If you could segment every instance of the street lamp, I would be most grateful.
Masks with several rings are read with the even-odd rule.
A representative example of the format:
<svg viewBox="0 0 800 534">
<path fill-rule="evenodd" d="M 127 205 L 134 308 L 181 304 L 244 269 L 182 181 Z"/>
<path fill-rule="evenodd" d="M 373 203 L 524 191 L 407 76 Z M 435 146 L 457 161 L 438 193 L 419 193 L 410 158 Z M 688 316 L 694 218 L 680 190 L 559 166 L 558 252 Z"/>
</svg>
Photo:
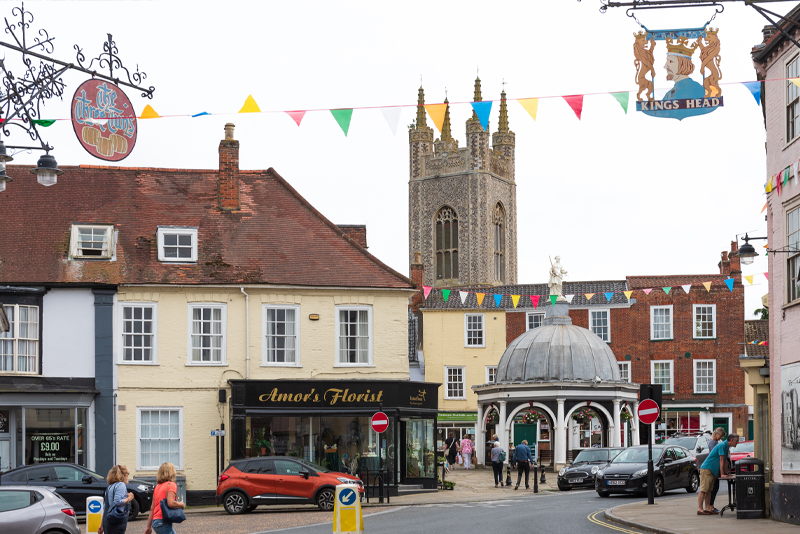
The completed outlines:
<svg viewBox="0 0 800 534">
<path fill-rule="evenodd" d="M 6 187 L 6 183 L 13 181 L 6 173 L 6 162 L 14 160 L 12 156 L 8 156 L 6 148 L 4 144 L 0 139 L 0 192 L 5 191 Z"/>
<path fill-rule="evenodd" d="M 758 237 L 750 238 L 746 232 L 744 239 L 745 243 L 740 247 L 736 253 L 736 257 L 738 257 L 743 265 L 749 265 L 753 263 L 754 259 L 758 254 L 753 246 L 749 242 L 749 240 L 764 240 L 768 237 Z"/>
<path fill-rule="evenodd" d="M 37 175 L 37 180 L 41 185 L 50 186 L 57 184 L 57 177 L 62 174 L 64 174 L 64 171 L 60 170 L 54 157 L 48 153 L 46 153 L 40 157 L 37 163 L 37 167 L 35 169 L 31 169 L 30 172 Z"/>
</svg>

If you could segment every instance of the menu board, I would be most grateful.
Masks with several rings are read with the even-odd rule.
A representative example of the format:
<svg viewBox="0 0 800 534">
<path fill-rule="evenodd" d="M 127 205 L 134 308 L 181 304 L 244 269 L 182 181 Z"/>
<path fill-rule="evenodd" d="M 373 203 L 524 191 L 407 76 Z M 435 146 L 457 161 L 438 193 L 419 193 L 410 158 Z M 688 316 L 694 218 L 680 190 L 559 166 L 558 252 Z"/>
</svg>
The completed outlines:
<svg viewBox="0 0 800 534">
<path fill-rule="evenodd" d="M 27 435 L 28 441 L 30 463 L 67 462 L 71 461 L 74 435 L 62 433 L 32 433 Z"/>
</svg>

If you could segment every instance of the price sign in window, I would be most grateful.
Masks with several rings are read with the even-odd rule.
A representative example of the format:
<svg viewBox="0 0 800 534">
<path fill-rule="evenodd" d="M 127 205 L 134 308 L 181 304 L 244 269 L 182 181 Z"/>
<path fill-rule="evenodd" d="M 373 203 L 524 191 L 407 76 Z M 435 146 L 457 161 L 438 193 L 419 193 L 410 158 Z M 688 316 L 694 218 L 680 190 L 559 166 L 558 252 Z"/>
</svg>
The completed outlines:
<svg viewBox="0 0 800 534">
<path fill-rule="evenodd" d="M 25 464 L 32 464 L 58 462 L 75 462 L 75 439 L 76 435 L 75 426 L 75 409 L 26 409 L 26 414 L 25 424 L 26 428 L 25 437 L 26 448 L 25 455 Z"/>
</svg>

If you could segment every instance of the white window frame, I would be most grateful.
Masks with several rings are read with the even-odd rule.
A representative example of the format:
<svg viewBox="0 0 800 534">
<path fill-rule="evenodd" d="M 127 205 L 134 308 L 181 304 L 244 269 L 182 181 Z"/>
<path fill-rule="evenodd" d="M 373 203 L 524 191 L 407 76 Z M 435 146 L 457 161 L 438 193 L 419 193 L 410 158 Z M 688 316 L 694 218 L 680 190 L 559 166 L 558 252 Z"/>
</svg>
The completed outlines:
<svg viewBox="0 0 800 534">
<path fill-rule="evenodd" d="M 490 366 L 488 364 L 485 368 L 486 380 L 486 384 L 496 383 L 496 381 L 498 366 L 496 365 Z M 491 371 L 494 371 L 494 380 L 491 379 Z"/>
<path fill-rule="evenodd" d="M 227 305 L 222 303 L 210 303 L 204 302 L 202 303 L 190 303 L 188 306 L 188 321 L 187 344 L 187 366 L 227 366 L 226 354 L 227 334 Z M 192 338 L 193 310 L 198 308 L 204 308 L 221 309 L 221 329 L 222 333 L 221 352 L 221 358 L 220 362 L 215 362 L 211 361 L 207 362 L 200 361 L 196 362 L 192 360 L 192 350 L 193 352 Z"/>
<path fill-rule="evenodd" d="M 112 224 L 72 224 L 71 228 L 70 243 L 70 259 L 84 259 L 107 260 L 113 259 L 115 255 L 116 241 L 117 234 Z M 82 249 L 78 247 L 78 238 L 80 229 L 104 230 L 106 235 L 105 237 L 107 246 L 106 254 L 96 255 L 85 255 L 81 253 Z"/>
<path fill-rule="evenodd" d="M 674 312 L 673 305 L 650 306 L 650 340 L 655 341 L 670 340 L 674 339 Z M 669 337 L 663 338 L 655 338 L 655 324 L 654 320 L 655 316 L 655 309 L 670 309 Z"/>
<path fill-rule="evenodd" d="M 785 247 L 788 252 L 785 262 L 786 273 L 785 278 L 787 283 L 786 292 L 787 290 L 786 304 L 796 302 L 800 297 L 800 288 L 797 284 L 798 279 L 798 265 L 800 265 L 800 234 L 800 205 L 794 200 L 790 205 L 786 206 L 784 218 L 785 223 L 784 232 L 786 236 Z M 790 224 L 794 220 L 794 225 Z"/>
<path fill-rule="evenodd" d="M 122 365 L 158 365 L 157 349 L 158 339 L 158 311 L 156 302 L 143 302 L 119 301 L 119 308 L 119 354 L 118 363 Z M 126 349 L 124 339 L 126 335 L 124 327 L 125 325 L 124 307 L 135 307 L 148 308 L 152 309 L 152 317 L 153 329 L 152 336 L 151 357 L 151 361 L 136 361 L 124 359 Z"/>
<path fill-rule="evenodd" d="M 627 377 L 627 382 L 630 383 L 632 382 L 631 375 L 631 368 L 630 361 L 617 361 L 620 372 L 620 375 L 622 375 L 622 369 L 624 368 L 626 369 Z"/>
<path fill-rule="evenodd" d="M 157 233 L 158 261 L 168 263 L 196 263 L 198 254 L 198 229 L 191 227 L 182 227 L 158 226 Z M 164 238 L 166 234 L 189 235 L 192 237 L 191 258 L 167 258 L 164 253 Z"/>
<path fill-rule="evenodd" d="M 136 408 L 136 460 L 137 470 L 144 471 L 157 471 L 161 465 L 153 466 L 145 466 L 141 465 L 141 415 L 142 411 L 161 411 L 163 410 L 178 411 L 179 415 L 179 419 L 178 423 L 179 429 L 179 457 L 180 465 L 175 465 L 176 470 L 182 470 L 184 461 L 183 449 L 184 447 L 184 418 L 183 407 L 177 406 L 142 406 Z"/>
<path fill-rule="evenodd" d="M 673 360 L 651 360 L 651 384 L 656 384 L 655 377 L 655 364 L 669 364 L 670 376 L 670 390 L 665 390 L 662 385 L 662 393 L 666 393 L 673 394 L 675 385 L 674 380 L 674 364 Z"/>
<path fill-rule="evenodd" d="M 545 317 L 545 313 L 533 312 L 528 312 L 526 315 L 526 331 L 527 331 L 531 330 L 530 323 L 530 321 L 533 316 L 540 316 L 541 318 L 540 327 L 543 322 Z"/>
<path fill-rule="evenodd" d="M 40 375 L 40 361 L 42 337 L 42 307 L 34 305 L 14 303 L 14 304 L 6 303 L 0 307 L 5 307 L 14 308 L 13 315 L 13 319 L 9 319 L 10 327 L 10 332 L 14 332 L 14 337 L 10 337 L 8 332 L 0 334 L 0 342 L 6 342 L 11 341 L 12 370 L 0 370 L 0 375 Z M 19 311 L 20 307 L 33 308 L 37 309 L 37 338 L 23 338 L 19 337 Z M 36 341 L 36 352 L 33 356 L 34 366 L 34 371 L 19 371 L 19 356 L 18 349 L 20 341 Z M 25 355 L 25 358 L 30 358 L 32 355 Z"/>
<path fill-rule="evenodd" d="M 704 359 L 693 360 L 693 392 L 696 394 L 712 394 L 716 393 L 716 385 L 717 371 L 716 360 Z M 698 363 L 708 363 L 712 364 L 712 383 L 711 385 L 712 391 L 699 391 L 698 386 Z"/>
<path fill-rule="evenodd" d="M 444 386 L 445 384 L 444 397 L 445 400 L 466 400 L 466 367 L 462 366 L 444 366 Z M 449 370 L 461 370 L 461 382 L 463 394 L 462 396 L 450 396 L 449 391 Z"/>
<path fill-rule="evenodd" d="M 588 320 L 589 330 L 596 335 L 602 340 L 607 343 L 611 343 L 611 333 L 610 308 L 599 308 L 595 309 L 591 308 L 588 311 Z M 607 321 L 608 337 L 609 338 L 605 339 L 594 331 L 594 328 L 592 318 L 592 313 L 605 312 L 607 315 Z"/>
<path fill-rule="evenodd" d="M 715 339 L 717 333 L 716 308 L 716 304 L 693 304 L 693 315 L 692 319 L 693 331 L 693 339 Z M 711 336 L 698 336 L 697 315 L 697 309 L 700 307 L 710 307 L 712 311 L 713 331 Z"/>
<path fill-rule="evenodd" d="M 481 313 L 468 313 L 464 315 L 464 344 L 465 348 L 482 348 L 486 346 L 486 329 L 485 314 Z M 480 317 L 481 321 L 481 344 L 470 344 L 469 339 L 469 317 Z"/>
<path fill-rule="evenodd" d="M 795 73 L 800 69 L 800 55 L 794 55 L 784 60 L 784 74 L 787 79 L 784 83 L 786 84 L 783 94 L 785 104 L 783 116 L 784 120 L 784 148 L 788 146 L 800 136 L 800 127 L 793 137 L 789 139 L 789 107 L 798 100 L 795 98 L 790 101 L 788 92 L 791 90 L 796 94 L 800 93 L 800 88 L 792 87 L 792 83 L 788 78 L 798 77 L 799 73 L 791 77 L 792 72 L 790 69 L 790 64 L 795 63 Z"/>
<path fill-rule="evenodd" d="M 368 305 L 337 305 L 335 308 L 335 315 L 334 358 L 335 358 L 334 367 L 374 367 L 373 360 L 373 347 L 374 339 L 373 316 L 373 307 Z M 346 310 L 366 310 L 368 313 L 368 327 L 369 331 L 368 354 L 368 363 L 355 363 L 341 362 L 339 345 L 340 339 L 340 311 Z"/>
<path fill-rule="evenodd" d="M 269 367 L 302 367 L 300 360 L 300 305 L 276 305 L 266 304 L 262 306 L 262 366 Z M 272 362 L 268 361 L 267 327 L 267 310 L 295 310 L 295 362 Z"/>
</svg>

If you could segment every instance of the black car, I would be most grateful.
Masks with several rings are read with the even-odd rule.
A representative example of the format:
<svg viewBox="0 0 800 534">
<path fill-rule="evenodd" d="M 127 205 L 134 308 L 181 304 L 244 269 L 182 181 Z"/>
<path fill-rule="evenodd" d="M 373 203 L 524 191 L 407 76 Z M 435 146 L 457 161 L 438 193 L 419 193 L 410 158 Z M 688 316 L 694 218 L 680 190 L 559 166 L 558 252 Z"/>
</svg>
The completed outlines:
<svg viewBox="0 0 800 534">
<path fill-rule="evenodd" d="M 71 463 L 51 463 L 31 465 L 17 468 L 0 475 L 0 486 L 7 485 L 47 486 L 52 488 L 71 505 L 77 514 L 82 515 L 86 513 L 86 498 L 94 496 L 102 497 L 108 485 L 105 478 L 82 467 Z M 146 514 L 151 505 L 154 486 L 147 482 L 130 479 L 127 485 L 127 491 L 133 494 L 135 498 L 131 501 L 129 520 L 134 520 L 143 510 Z"/>
<path fill-rule="evenodd" d="M 670 437 L 661 444 L 666 445 L 678 445 L 687 449 L 695 458 L 699 469 L 707 457 L 710 451 L 708 447 L 708 442 L 711 436 L 707 434 L 699 434 L 697 435 L 681 435 Z"/>
<path fill-rule="evenodd" d="M 582 450 L 575 458 L 570 465 L 561 469 L 558 474 L 558 488 L 563 491 L 568 491 L 574 488 L 595 488 L 595 474 L 601 469 L 607 466 L 612 459 L 624 449 L 620 448 L 594 448 Z"/>
<path fill-rule="evenodd" d="M 635 446 L 624 450 L 619 454 L 604 468 L 597 472 L 595 486 L 597 493 L 602 497 L 606 497 L 613 493 L 624 493 L 641 494 L 647 492 L 647 468 L 648 450 L 647 446 Z M 693 455 L 682 446 L 655 445 L 652 447 L 654 464 L 654 496 L 659 497 L 666 491 L 674 489 L 683 488 L 690 493 L 696 492 L 699 486 L 699 472 Z"/>
</svg>

